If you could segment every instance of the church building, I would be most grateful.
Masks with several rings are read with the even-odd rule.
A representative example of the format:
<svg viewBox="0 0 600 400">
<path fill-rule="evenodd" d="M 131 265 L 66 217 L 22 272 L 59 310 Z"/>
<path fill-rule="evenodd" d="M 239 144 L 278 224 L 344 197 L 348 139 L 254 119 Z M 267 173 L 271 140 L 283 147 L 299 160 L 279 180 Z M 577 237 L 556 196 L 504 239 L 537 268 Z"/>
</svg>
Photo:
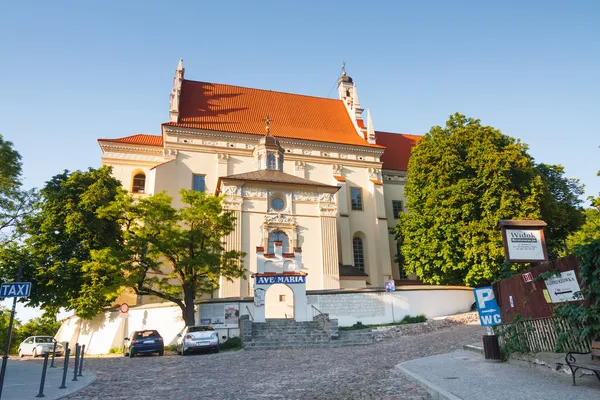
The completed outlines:
<svg viewBox="0 0 600 400">
<path fill-rule="evenodd" d="M 355 81 L 344 71 L 338 80 L 338 99 L 317 97 L 186 79 L 181 59 L 177 68 L 170 100 L 169 121 L 161 124 L 161 135 L 138 134 L 126 137 L 98 140 L 103 153 L 102 164 L 111 166 L 115 177 L 135 196 L 141 197 L 165 191 L 174 198 L 174 206 L 180 205 L 179 190 L 184 188 L 224 195 L 224 206 L 236 215 L 236 228 L 226 239 L 226 248 L 245 252 L 246 277 L 230 281 L 223 278 L 215 298 L 226 298 L 255 296 L 252 276 L 260 269 L 276 272 L 294 269 L 306 276 L 306 290 L 354 289 L 383 286 L 385 281 L 409 279 L 395 260 L 398 246 L 394 233 L 398 214 L 405 211 L 404 187 L 406 183 L 408 158 L 419 136 L 375 131 L 368 111 L 365 120 Z M 267 296 L 286 304 L 284 286 L 278 291 L 268 292 Z"/>
</svg>

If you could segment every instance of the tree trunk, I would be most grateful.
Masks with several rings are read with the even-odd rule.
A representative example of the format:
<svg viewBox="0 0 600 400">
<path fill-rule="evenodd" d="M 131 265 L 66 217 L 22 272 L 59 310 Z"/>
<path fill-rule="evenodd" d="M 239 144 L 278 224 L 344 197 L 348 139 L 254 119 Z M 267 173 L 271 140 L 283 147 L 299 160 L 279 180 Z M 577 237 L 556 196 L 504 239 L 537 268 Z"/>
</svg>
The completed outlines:
<svg viewBox="0 0 600 400">
<path fill-rule="evenodd" d="M 183 314 L 186 326 L 195 326 L 195 303 L 194 305 L 195 295 L 194 290 L 190 287 L 186 285 L 183 285 L 184 297 L 184 302 L 185 308 Z"/>
</svg>

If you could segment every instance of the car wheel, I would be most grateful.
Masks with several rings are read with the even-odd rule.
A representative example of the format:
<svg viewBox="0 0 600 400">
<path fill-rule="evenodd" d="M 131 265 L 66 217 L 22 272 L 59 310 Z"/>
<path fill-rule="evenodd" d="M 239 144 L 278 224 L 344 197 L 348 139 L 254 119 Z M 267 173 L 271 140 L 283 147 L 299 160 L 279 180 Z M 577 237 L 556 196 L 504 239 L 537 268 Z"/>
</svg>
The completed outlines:
<svg viewBox="0 0 600 400">
<path fill-rule="evenodd" d="M 37 353 L 35 349 L 33 349 L 32 353 L 32 357 L 35 358 L 37 357 Z"/>
<path fill-rule="evenodd" d="M 220 349 L 218 345 L 214 350 L 213 352 L 215 353 L 219 353 L 220 351 Z"/>
<path fill-rule="evenodd" d="M 180 355 L 181 354 L 182 356 L 186 356 L 187 354 L 185 347 L 182 347 Z"/>
<path fill-rule="evenodd" d="M 128 354 L 129 357 L 132 358 L 136 355 L 134 353 L 131 349 Z"/>
<path fill-rule="evenodd" d="M 21 349 L 20 350 L 19 348 L 18 353 L 19 358 L 23 358 L 24 355 Z"/>
<path fill-rule="evenodd" d="M 164 356 L 164 349 L 163 351 L 161 351 L 157 354 L 160 356 Z"/>
</svg>

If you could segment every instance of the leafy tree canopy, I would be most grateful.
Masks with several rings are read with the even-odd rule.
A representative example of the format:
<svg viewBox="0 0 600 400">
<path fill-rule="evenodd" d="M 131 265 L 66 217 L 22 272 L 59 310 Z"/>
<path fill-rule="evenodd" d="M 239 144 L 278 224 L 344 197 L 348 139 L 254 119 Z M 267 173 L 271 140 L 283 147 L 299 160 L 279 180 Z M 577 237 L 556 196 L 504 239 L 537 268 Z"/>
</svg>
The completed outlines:
<svg viewBox="0 0 600 400">
<path fill-rule="evenodd" d="M 35 199 L 35 191 L 25 191 L 21 189 L 21 176 L 22 168 L 20 155 L 13 147 L 12 142 L 4 140 L 3 136 L 0 134 L 0 245 L 4 245 L 13 239 L 16 232 L 15 228 L 24 216 L 28 214 Z"/>
<path fill-rule="evenodd" d="M 548 225 L 544 230 L 549 259 L 555 259 L 566 254 L 566 243 L 567 237 L 581 227 L 585 219 L 585 214 L 581 205 L 582 201 L 580 197 L 584 192 L 584 186 L 576 179 L 564 177 L 564 167 L 558 165 L 539 164 L 535 166 L 542 179 L 544 187 L 540 201 L 540 209 L 542 218 Z"/>
<path fill-rule="evenodd" d="M 496 227 L 499 219 L 539 219 L 541 215 L 539 204 L 543 194 L 544 184 L 524 144 L 479 121 L 457 113 L 448 120 L 445 127 L 435 126 L 419 141 L 413 150 L 409 163 L 409 179 L 405 191 L 409 213 L 400 216 L 397 232 L 403 243 L 401 249 L 408 273 L 414 273 L 426 283 L 441 284 L 464 284 L 472 286 L 491 282 L 499 276 L 504 259 L 501 235 Z"/>
<path fill-rule="evenodd" d="M 98 216 L 96 212 L 101 207 L 110 204 L 122 190 L 120 182 L 113 178 L 109 166 L 82 172 L 78 171 L 71 173 L 67 171 L 52 178 L 41 191 L 41 198 L 36 204 L 36 212 L 24 219 L 23 230 L 26 235 L 23 245 L 12 244 L 0 250 L 0 278 L 7 280 L 14 280 L 17 274 L 17 269 L 20 264 L 23 270 L 23 280 L 32 282 L 34 290 L 28 300 L 29 305 L 36 307 L 40 306 L 55 313 L 61 308 L 76 309 L 83 284 L 83 267 L 91 258 L 91 251 L 111 247 L 118 247 L 122 241 L 123 234 L 119 222 L 104 216 Z"/>
<path fill-rule="evenodd" d="M 180 191 L 183 207 L 176 209 L 171 206 L 172 198 L 163 193 L 136 200 L 130 195 L 122 194 L 118 200 L 99 210 L 98 215 L 110 220 L 117 219 L 121 222 L 124 234 L 123 248 L 113 246 L 93 251 L 92 260 L 85 265 L 85 281 L 78 309 L 82 315 L 92 317 L 105 302 L 114 299 L 120 288 L 125 287 L 131 288 L 139 295 L 149 295 L 173 302 L 181 308 L 183 318 L 188 326 L 195 324 L 194 304 L 199 295 L 213 293 L 219 286 L 220 277 L 230 279 L 245 275 L 241 261 L 244 253 L 224 250 L 224 238 L 234 230 L 235 218 L 232 212 L 224 210 L 221 204 L 222 198 L 191 190 Z"/>
<path fill-rule="evenodd" d="M 600 210 L 596 208 L 585 209 L 585 222 L 580 229 L 570 235 L 567 240 L 567 244 L 568 252 L 571 253 L 580 245 L 585 245 L 593 242 L 594 241 L 600 241 Z"/>
</svg>

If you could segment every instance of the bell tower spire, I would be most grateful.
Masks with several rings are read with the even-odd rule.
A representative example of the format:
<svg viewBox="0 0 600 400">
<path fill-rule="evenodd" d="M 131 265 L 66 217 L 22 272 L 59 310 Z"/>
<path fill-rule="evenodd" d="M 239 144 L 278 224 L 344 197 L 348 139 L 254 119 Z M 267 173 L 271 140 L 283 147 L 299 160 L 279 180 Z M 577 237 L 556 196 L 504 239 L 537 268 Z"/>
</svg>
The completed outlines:
<svg viewBox="0 0 600 400">
<path fill-rule="evenodd" d="M 173 84 L 172 92 L 170 96 L 170 122 L 179 122 L 179 109 L 181 94 L 182 82 L 183 84 L 185 68 L 183 68 L 182 61 L 184 61 L 180 58 L 176 71 Z"/>
<path fill-rule="evenodd" d="M 255 160 L 257 164 L 257 169 L 262 170 L 277 170 L 283 172 L 284 151 L 280 144 L 279 140 L 270 134 L 271 124 L 272 121 L 268 115 L 265 119 L 265 128 L 266 132 L 264 137 L 261 138 L 257 147 L 255 148 L 254 153 Z"/>
</svg>

